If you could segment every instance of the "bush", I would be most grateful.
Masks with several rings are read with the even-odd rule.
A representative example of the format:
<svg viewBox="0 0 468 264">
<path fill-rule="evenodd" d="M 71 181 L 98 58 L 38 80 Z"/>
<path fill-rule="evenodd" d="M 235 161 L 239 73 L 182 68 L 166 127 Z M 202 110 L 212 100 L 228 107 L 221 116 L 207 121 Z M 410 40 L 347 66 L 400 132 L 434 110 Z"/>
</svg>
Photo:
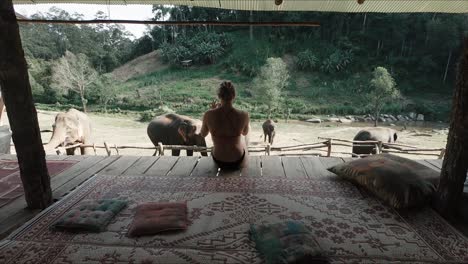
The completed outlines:
<svg viewBox="0 0 468 264">
<path fill-rule="evenodd" d="M 140 115 L 139 121 L 143 122 L 147 122 L 151 121 L 154 117 L 165 114 L 170 113 L 174 113 L 174 110 L 173 110 L 166 106 L 160 106 L 162 107 L 155 108 L 155 109 L 143 111 Z"/>
<path fill-rule="evenodd" d="M 296 65 L 299 69 L 304 70 L 311 70 L 316 68 L 318 64 L 318 59 L 314 54 L 313 52 L 309 50 L 306 50 L 297 54 L 296 63 Z"/>
<path fill-rule="evenodd" d="M 230 40 L 224 33 L 202 32 L 198 32 L 197 34 L 190 37 L 178 37 L 174 43 L 163 43 L 161 46 L 161 53 L 164 60 L 165 61 L 178 66 L 181 60 L 191 60 L 196 64 L 212 64 L 225 53 L 230 44 Z"/>
</svg>

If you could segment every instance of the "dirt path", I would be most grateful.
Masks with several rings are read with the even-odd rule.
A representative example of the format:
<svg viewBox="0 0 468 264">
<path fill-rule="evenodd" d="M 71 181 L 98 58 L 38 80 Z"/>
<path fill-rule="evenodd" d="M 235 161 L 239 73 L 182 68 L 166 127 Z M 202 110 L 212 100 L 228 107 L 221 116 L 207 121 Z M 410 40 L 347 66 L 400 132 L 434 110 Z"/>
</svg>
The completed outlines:
<svg viewBox="0 0 468 264">
<path fill-rule="evenodd" d="M 274 146 L 283 146 L 317 142 L 319 141 L 318 137 L 331 137 L 351 140 L 358 131 L 364 126 L 369 126 L 370 124 L 353 123 L 352 125 L 333 123 L 312 124 L 304 122 L 293 121 L 295 122 L 285 123 L 279 122 L 276 126 L 276 135 Z M 152 146 L 146 134 L 146 128 L 147 124 L 125 117 L 99 115 L 95 114 L 89 114 L 93 124 L 94 136 L 96 145 L 102 145 L 104 141 L 113 146 L 114 144 L 121 145 Z M 399 133 L 399 143 L 417 146 L 434 148 L 445 147 L 447 137 L 446 133 L 439 130 L 434 130 L 430 124 L 426 127 L 408 127 L 406 130 Z M 265 146 L 263 139 L 263 133 L 261 127 L 261 122 L 253 122 L 251 127 L 250 140 L 251 146 Z M 38 116 L 41 130 L 51 129 L 53 124 L 56 112 L 39 111 Z M 154 151 L 150 150 L 144 150 L 127 149 L 119 151 L 121 155 L 152 155 Z M 342 147 L 333 147 L 332 151 L 343 152 L 350 152 L 350 148 Z M 51 133 L 42 133 L 42 138 L 44 143 L 49 141 Z M 102 149 L 98 149 L 98 155 L 104 155 L 107 153 Z M 208 135 L 207 139 L 207 143 L 210 147 L 213 143 Z M 3 124 L 9 124 L 6 117 Z M 398 127 L 394 128 L 398 130 L 402 128 Z M 116 154 L 115 149 L 112 154 Z M 182 156 L 186 153 L 182 151 Z M 435 123 L 434 126 L 440 126 Z M 14 147 L 11 152 L 14 153 Z M 167 155 L 171 155 L 168 151 Z M 264 153 L 256 153 L 259 155 Z"/>
</svg>

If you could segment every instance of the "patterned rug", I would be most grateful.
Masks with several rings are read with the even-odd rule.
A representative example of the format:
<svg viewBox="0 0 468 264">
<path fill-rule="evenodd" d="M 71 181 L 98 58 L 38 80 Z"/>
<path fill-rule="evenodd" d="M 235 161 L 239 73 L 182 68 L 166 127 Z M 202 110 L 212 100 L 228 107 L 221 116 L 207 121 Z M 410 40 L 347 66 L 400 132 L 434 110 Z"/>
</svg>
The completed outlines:
<svg viewBox="0 0 468 264">
<path fill-rule="evenodd" d="M 206 178 L 149 177 L 137 176 L 112 176 L 96 175 L 65 198 L 33 219 L 0 243 L 0 263 L 263 263 L 248 236 L 247 231 L 250 223 L 273 223 L 291 219 L 301 221 L 308 227 L 333 263 L 468 263 L 468 240 L 429 208 L 416 212 L 396 212 L 347 182 L 331 177 L 314 180 L 296 180 L 276 178 L 224 178 L 220 177 Z M 126 234 L 138 203 L 156 201 L 184 201 L 188 201 L 190 225 L 186 231 L 138 238 L 127 238 Z M 106 231 L 101 233 L 66 233 L 48 230 L 51 224 L 82 199 L 114 198 L 127 199 L 130 205 L 113 220 Z"/>
<path fill-rule="evenodd" d="M 20 196 L 22 196 L 24 192 L 21 181 L 18 163 L 17 161 L 5 160 L 0 160 L 0 208 L 14 200 Z M 58 174 L 67 169 L 78 162 L 76 161 L 47 161 L 47 165 L 50 177 L 52 177 Z"/>
</svg>

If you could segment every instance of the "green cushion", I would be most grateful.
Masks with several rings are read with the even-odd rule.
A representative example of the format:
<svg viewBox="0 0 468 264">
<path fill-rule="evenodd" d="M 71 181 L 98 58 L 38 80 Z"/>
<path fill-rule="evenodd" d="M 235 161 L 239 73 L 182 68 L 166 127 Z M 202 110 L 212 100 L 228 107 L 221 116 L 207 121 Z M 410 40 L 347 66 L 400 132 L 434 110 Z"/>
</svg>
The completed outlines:
<svg viewBox="0 0 468 264">
<path fill-rule="evenodd" d="M 350 180 L 364 187 L 393 207 L 399 209 L 426 205 L 430 200 L 434 193 L 439 180 L 440 173 L 415 161 L 390 154 L 379 154 L 360 159 L 355 160 L 337 165 L 330 168 L 328 170 L 340 176 Z"/>
<path fill-rule="evenodd" d="M 127 205 L 127 202 L 122 200 L 106 199 L 102 200 L 84 200 L 78 204 L 54 223 L 51 227 L 55 229 L 74 231 L 82 231 L 99 232 L 104 231 L 106 227 L 112 219 L 116 215 Z"/>
<path fill-rule="evenodd" d="M 250 237 L 255 243 L 256 248 L 264 256 L 266 264 L 299 263 L 328 263 L 328 261 L 325 257 L 321 257 L 322 251 L 318 244 L 305 226 L 301 222 L 293 221 L 285 221 L 287 222 L 265 225 L 258 225 L 252 224 L 250 227 Z"/>
</svg>

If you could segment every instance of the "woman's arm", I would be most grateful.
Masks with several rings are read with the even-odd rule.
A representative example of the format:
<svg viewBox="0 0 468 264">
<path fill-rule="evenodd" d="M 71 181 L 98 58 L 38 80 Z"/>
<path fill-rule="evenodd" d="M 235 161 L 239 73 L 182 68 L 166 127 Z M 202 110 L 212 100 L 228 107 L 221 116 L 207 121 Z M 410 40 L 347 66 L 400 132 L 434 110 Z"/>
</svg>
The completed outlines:
<svg viewBox="0 0 468 264">
<path fill-rule="evenodd" d="M 207 123 L 207 118 L 208 112 L 206 112 L 203 117 L 202 126 L 200 133 L 200 134 L 202 137 L 206 137 L 208 135 L 209 131 L 209 129 Z"/>
<path fill-rule="evenodd" d="M 248 113 L 246 113 L 245 125 L 242 131 L 242 135 L 247 136 L 248 132 L 249 134 L 250 128 L 250 118 Z"/>
</svg>

